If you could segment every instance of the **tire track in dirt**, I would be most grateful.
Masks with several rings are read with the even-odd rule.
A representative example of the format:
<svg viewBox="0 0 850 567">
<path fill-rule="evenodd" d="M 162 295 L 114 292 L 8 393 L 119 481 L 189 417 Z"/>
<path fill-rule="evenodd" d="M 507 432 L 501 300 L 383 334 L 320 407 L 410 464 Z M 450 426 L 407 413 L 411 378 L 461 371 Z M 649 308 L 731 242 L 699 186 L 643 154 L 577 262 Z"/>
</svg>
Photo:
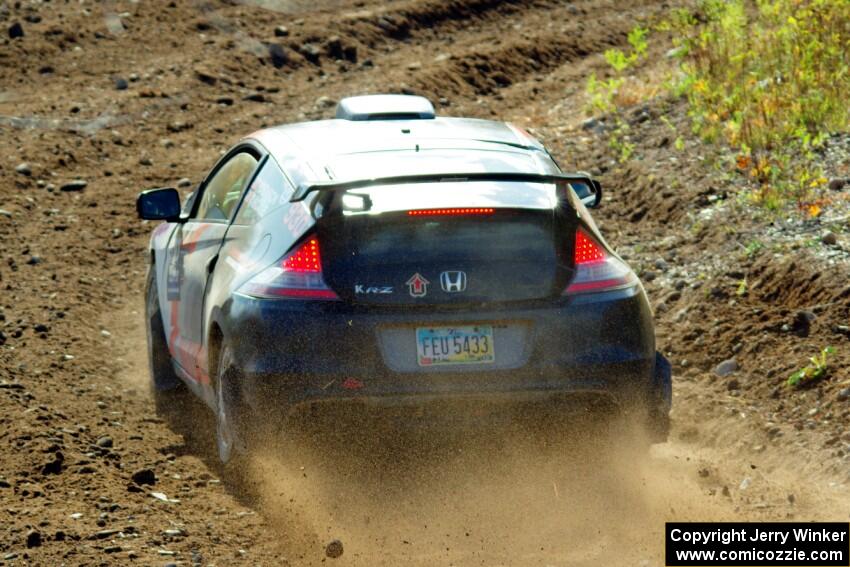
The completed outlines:
<svg viewBox="0 0 850 567">
<path fill-rule="evenodd" d="M 516 0 L 479 0 L 465 1 L 455 0 L 447 2 L 398 2 L 375 9 L 366 9 L 343 13 L 337 26 L 339 31 L 357 39 L 373 47 L 380 43 L 394 43 L 399 41 L 415 39 L 420 41 L 427 36 L 437 37 L 466 29 L 473 23 L 478 24 L 492 25 L 502 21 L 506 18 L 557 6 L 556 2 Z"/>
<path fill-rule="evenodd" d="M 481 22 L 477 17 L 473 25 L 446 33 L 430 33 L 413 44 L 395 44 L 397 52 L 381 58 L 382 66 L 389 67 L 391 73 L 406 76 L 400 89 L 430 94 L 434 99 L 458 95 L 465 97 L 491 96 L 517 82 L 527 81 L 531 76 L 545 76 L 555 68 L 582 60 L 591 55 L 625 43 L 627 33 L 636 25 L 634 19 L 624 18 L 622 13 L 617 13 L 613 4 L 596 2 L 581 8 L 574 5 L 554 7 L 544 4 L 540 9 L 519 11 L 495 20 L 486 18 Z M 648 18 L 656 9 L 647 4 L 634 4 L 633 10 Z M 504 33 L 507 26 L 512 33 Z M 409 71 L 399 73 L 392 70 Z"/>
</svg>

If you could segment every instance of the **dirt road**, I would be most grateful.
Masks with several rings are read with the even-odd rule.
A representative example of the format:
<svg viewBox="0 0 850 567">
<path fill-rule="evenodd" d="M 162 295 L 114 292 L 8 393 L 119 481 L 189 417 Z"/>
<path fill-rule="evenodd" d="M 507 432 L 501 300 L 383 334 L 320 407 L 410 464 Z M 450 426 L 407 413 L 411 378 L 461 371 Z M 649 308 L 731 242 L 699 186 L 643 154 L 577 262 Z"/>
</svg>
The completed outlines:
<svg viewBox="0 0 850 567">
<path fill-rule="evenodd" d="M 741 253 L 769 225 L 732 200 L 736 183 L 711 166 L 720 157 L 690 138 L 683 106 L 653 93 L 669 67 L 661 41 L 654 44 L 633 91 L 645 97 L 629 114 L 637 151 L 625 165 L 613 160 L 602 127 L 583 124 L 584 86 L 590 72 L 605 73 L 604 49 L 623 45 L 632 26 L 667 14 L 672 3 L 652 1 L 349 1 L 105 2 L 0 5 L 0 145 L 0 423 L 5 452 L 0 461 L 0 565 L 156 564 L 245 565 L 660 565 L 664 520 L 848 519 L 850 383 L 843 352 L 848 307 L 845 257 L 827 260 L 802 247 Z M 292 447 L 287 460 L 260 458 L 247 477 L 231 478 L 217 466 L 205 416 L 190 412 L 180 423 L 157 416 L 147 390 L 141 296 L 149 225 L 135 220 L 134 195 L 142 188 L 193 184 L 239 136 L 266 125 L 329 116 L 339 97 L 369 92 L 412 92 L 430 97 L 442 114 L 498 117 L 524 126 L 544 140 L 564 167 L 592 170 L 608 188 L 600 217 L 607 237 L 640 270 L 656 309 L 659 345 L 675 365 L 674 428 L 670 443 L 655 447 L 646 463 L 617 450 L 603 468 L 583 441 L 553 448 L 516 436 L 376 445 L 369 431 L 353 432 L 354 444 Z M 840 346 L 830 381 L 800 393 L 783 388 L 784 377 L 825 343 Z M 345 545 L 342 558 L 325 559 L 323 544 L 337 537 Z M 714 367 L 734 357 L 736 372 L 720 378 Z M 682 135 L 685 151 L 673 150 L 670 140 Z"/>
</svg>

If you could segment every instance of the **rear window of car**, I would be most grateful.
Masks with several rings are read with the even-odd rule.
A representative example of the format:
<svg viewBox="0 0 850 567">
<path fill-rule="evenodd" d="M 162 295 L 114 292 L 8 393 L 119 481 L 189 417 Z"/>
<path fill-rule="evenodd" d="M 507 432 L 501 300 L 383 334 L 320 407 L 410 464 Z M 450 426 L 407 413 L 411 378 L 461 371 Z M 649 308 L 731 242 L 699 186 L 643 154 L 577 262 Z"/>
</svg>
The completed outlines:
<svg viewBox="0 0 850 567">
<path fill-rule="evenodd" d="M 527 152 L 456 149 L 417 149 L 413 147 L 405 150 L 349 154 L 334 156 L 327 165 L 328 172 L 337 180 L 362 179 L 381 177 L 435 173 L 510 172 L 539 172 L 541 167 L 540 162 Z"/>
<path fill-rule="evenodd" d="M 527 209 L 551 209 L 558 204 L 555 184 L 516 182 L 475 181 L 461 181 L 459 182 L 415 183 L 400 185 L 383 185 L 348 191 L 349 194 L 369 194 L 371 205 L 366 214 L 379 214 L 385 212 L 437 208 L 444 209 L 471 207 L 516 208 Z M 356 210 L 343 212 L 348 215 L 357 214 Z"/>
</svg>

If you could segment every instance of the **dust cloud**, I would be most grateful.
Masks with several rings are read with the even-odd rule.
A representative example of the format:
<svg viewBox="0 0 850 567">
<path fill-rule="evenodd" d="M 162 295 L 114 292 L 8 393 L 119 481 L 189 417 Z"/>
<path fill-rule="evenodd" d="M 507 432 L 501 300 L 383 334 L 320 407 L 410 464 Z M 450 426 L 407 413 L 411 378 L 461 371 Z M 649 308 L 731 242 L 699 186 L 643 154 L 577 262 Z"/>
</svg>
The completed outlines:
<svg viewBox="0 0 850 567">
<path fill-rule="evenodd" d="M 648 453 L 636 435 L 615 439 L 595 428 L 582 426 L 560 432 L 519 431 L 409 432 L 399 435 L 368 423 L 358 429 L 295 440 L 266 451 L 249 465 L 245 479 L 256 492 L 257 505 L 281 537 L 281 545 L 302 562 L 322 562 L 321 545 L 336 538 L 343 542 L 345 551 L 338 565 L 539 565 L 662 564 L 664 520 L 731 520 L 728 503 L 720 503 L 690 475 L 690 462 Z"/>
<path fill-rule="evenodd" d="M 850 492 L 846 486 L 810 472 L 800 456 L 789 452 L 745 454 L 731 440 L 746 435 L 742 425 L 719 419 L 698 419 L 686 414 L 673 424 L 670 442 L 650 447 L 643 434 L 631 425 L 614 419 L 561 421 L 513 419 L 492 427 L 467 419 L 454 407 L 454 419 L 440 427 L 438 421 L 422 427 L 413 420 L 342 413 L 302 417 L 252 442 L 255 454 L 236 470 L 218 464 L 212 411 L 189 393 L 162 415 L 171 428 L 184 437 L 189 449 L 222 478 L 228 491 L 264 517 L 264 534 L 295 565 L 383 566 L 410 565 L 566 566 L 663 564 L 663 533 L 665 521 L 734 521 L 841 520 L 849 518 Z M 137 319 L 121 318 L 108 321 L 126 347 L 120 350 L 128 365 L 120 380 L 140 392 L 149 391 L 143 332 Z M 345 550 L 339 559 L 325 557 L 325 544 L 338 538 Z M 699 441 L 683 441 L 695 428 L 702 432 Z"/>
</svg>

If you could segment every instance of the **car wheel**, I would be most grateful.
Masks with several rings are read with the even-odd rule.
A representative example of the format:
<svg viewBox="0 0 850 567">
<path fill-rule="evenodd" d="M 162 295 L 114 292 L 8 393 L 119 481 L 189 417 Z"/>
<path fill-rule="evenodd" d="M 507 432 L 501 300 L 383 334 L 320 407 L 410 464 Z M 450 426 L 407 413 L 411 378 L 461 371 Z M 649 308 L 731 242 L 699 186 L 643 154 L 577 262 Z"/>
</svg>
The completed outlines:
<svg viewBox="0 0 850 567">
<path fill-rule="evenodd" d="M 653 399 L 655 403 L 649 410 L 648 429 L 653 443 L 662 443 L 667 441 L 670 428 L 670 419 L 669 415 L 672 403 L 672 367 L 669 361 L 660 353 L 656 352 L 654 390 Z"/>
<path fill-rule="evenodd" d="M 221 348 L 219 362 L 214 384 L 216 400 L 216 438 L 219 457 L 222 463 L 232 465 L 240 463 L 248 454 L 247 442 L 250 432 L 246 430 L 246 423 L 240 393 L 240 380 L 241 374 L 234 362 L 232 349 L 225 343 Z"/>
<path fill-rule="evenodd" d="M 149 368 L 153 393 L 158 409 L 164 406 L 168 406 L 173 398 L 182 397 L 185 385 L 176 374 L 172 365 L 171 357 L 166 340 L 164 327 L 158 299 L 158 293 L 155 275 L 155 267 L 150 265 L 146 282 L 146 325 Z"/>
</svg>

